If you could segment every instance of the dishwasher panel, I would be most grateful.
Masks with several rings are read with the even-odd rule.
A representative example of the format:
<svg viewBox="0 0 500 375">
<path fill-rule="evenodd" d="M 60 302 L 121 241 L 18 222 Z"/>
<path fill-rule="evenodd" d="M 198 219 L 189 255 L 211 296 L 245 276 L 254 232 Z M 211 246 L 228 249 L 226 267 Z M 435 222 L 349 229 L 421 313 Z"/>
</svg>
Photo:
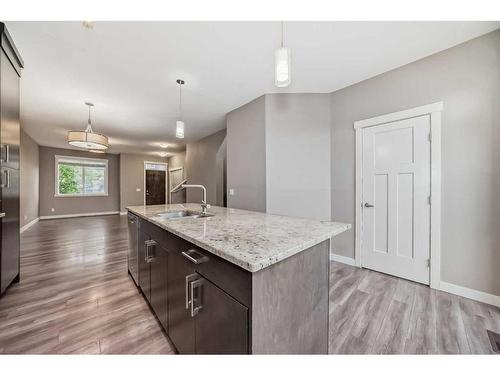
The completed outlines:
<svg viewBox="0 0 500 375">
<path fill-rule="evenodd" d="M 139 222 L 138 217 L 128 212 L 128 234 L 129 238 L 128 251 L 128 268 L 129 272 L 133 279 L 136 285 L 138 285 L 138 256 L 139 226 Z"/>
</svg>

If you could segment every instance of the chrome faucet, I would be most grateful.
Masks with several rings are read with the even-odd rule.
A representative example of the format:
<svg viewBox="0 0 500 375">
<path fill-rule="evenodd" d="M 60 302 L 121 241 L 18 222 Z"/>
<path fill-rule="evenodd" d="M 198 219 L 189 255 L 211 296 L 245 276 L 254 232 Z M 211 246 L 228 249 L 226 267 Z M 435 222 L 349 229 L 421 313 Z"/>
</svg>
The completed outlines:
<svg viewBox="0 0 500 375">
<path fill-rule="evenodd" d="M 184 188 L 199 188 L 203 190 L 203 199 L 201 203 L 202 213 L 205 214 L 207 213 L 207 209 L 211 207 L 209 206 L 211 205 L 207 204 L 206 192 L 206 188 L 202 185 L 198 185 L 182 184 L 184 185 L 180 185 Z"/>
</svg>

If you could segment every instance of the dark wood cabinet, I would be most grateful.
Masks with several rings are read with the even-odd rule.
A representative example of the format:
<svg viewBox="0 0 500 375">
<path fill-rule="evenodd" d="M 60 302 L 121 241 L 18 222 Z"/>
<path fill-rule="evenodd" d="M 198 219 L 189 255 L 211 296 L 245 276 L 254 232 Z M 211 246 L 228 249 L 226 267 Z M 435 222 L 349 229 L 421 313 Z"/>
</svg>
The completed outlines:
<svg viewBox="0 0 500 375">
<path fill-rule="evenodd" d="M 245 305 L 250 305 L 250 274 L 176 236 L 141 219 L 139 239 L 139 287 L 179 353 L 184 354 L 242 354 L 249 353 L 249 308 Z"/>
<path fill-rule="evenodd" d="M 167 317 L 167 276 L 168 254 L 166 248 L 156 241 L 147 233 L 140 231 L 139 240 L 139 286 L 165 330 L 168 331 Z"/>
<path fill-rule="evenodd" d="M 170 255 L 170 260 L 168 266 L 168 298 L 169 336 L 179 353 L 187 354 L 191 354 L 195 353 L 195 328 L 194 321 L 190 315 L 189 292 L 190 294 L 189 286 L 190 280 L 194 280 L 196 274 L 193 267 L 179 253 L 173 252 Z"/>
<path fill-rule="evenodd" d="M 169 303 L 168 307 L 169 319 L 169 336 L 179 352 L 185 354 L 244 354 L 249 352 L 248 343 L 248 308 L 230 295 L 223 288 L 232 289 L 229 285 L 241 283 L 237 276 L 230 281 L 219 276 L 221 272 L 227 272 L 218 259 L 191 244 L 171 234 L 170 245 L 168 280 Z M 213 276 L 213 280 L 209 280 L 207 275 Z"/>
<path fill-rule="evenodd" d="M 168 332 L 167 315 L 167 269 L 168 263 L 167 250 L 158 243 L 153 240 L 150 244 L 150 303 L 155 313 L 165 330 Z"/>
<path fill-rule="evenodd" d="M 196 354 L 244 354 L 248 353 L 248 308 L 240 303 L 208 280 L 201 277 L 195 281 L 196 285 L 195 308 L 200 308 L 194 318 L 195 322 Z"/>
<path fill-rule="evenodd" d="M 149 303 L 151 300 L 150 266 L 147 255 L 148 250 L 149 250 L 146 244 L 148 240 L 150 240 L 149 236 L 143 231 L 140 231 L 139 238 L 139 252 L 138 250 L 139 258 L 139 286 Z"/>
</svg>

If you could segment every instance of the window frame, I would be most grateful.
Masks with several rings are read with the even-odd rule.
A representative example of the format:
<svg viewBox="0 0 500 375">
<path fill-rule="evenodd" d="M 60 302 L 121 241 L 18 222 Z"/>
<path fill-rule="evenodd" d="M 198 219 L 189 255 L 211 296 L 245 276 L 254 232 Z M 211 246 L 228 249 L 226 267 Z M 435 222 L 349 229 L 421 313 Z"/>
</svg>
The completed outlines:
<svg viewBox="0 0 500 375">
<path fill-rule="evenodd" d="M 80 157 L 60 155 L 55 155 L 55 174 L 54 197 L 62 198 L 67 197 L 102 197 L 109 196 L 108 189 L 108 159 L 100 158 L 96 158 Z M 78 164 L 85 164 L 85 162 L 89 162 L 97 164 L 103 164 L 104 168 L 104 193 L 85 193 L 85 190 L 81 193 L 71 194 L 63 194 L 59 193 L 59 163 L 64 160 L 68 160 L 68 159 L 77 161 L 84 161 Z M 82 175 L 83 183 L 83 187 L 85 187 L 85 174 L 83 171 Z"/>
</svg>

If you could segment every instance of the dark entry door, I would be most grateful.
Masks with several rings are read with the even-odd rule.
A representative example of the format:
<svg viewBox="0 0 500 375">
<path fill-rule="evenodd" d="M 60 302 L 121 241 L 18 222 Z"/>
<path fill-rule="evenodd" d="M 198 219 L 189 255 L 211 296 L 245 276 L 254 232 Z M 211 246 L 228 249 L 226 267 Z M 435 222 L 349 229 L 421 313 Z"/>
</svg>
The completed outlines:
<svg viewBox="0 0 500 375">
<path fill-rule="evenodd" d="M 166 204 L 166 171 L 160 170 L 146 170 L 146 205 Z"/>
</svg>

